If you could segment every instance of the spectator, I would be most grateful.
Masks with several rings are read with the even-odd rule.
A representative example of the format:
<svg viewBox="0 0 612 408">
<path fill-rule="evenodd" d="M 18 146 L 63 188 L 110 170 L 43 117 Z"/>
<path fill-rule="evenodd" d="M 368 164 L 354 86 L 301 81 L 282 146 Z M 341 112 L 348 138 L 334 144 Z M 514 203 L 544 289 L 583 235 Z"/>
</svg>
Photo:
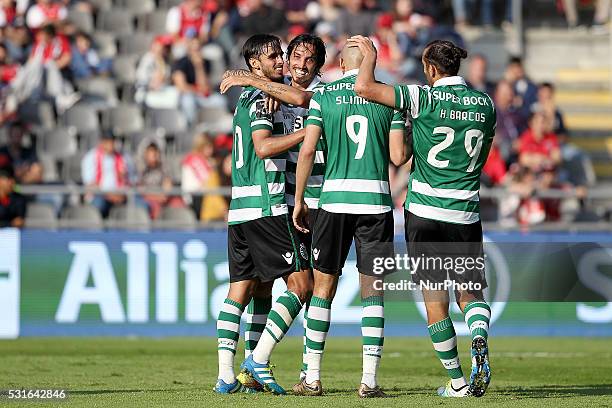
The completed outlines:
<svg viewBox="0 0 612 408">
<path fill-rule="evenodd" d="M 399 43 L 402 53 L 408 57 L 415 57 L 419 50 L 428 42 L 431 29 L 433 25 L 433 19 L 429 16 L 415 11 L 413 0 L 396 0 L 394 9 L 395 17 L 395 21 L 392 29 L 397 33 Z"/>
<path fill-rule="evenodd" d="M 507 164 L 514 162 L 515 158 L 516 143 L 520 135 L 526 126 L 522 119 L 522 117 L 513 105 L 515 98 L 514 92 L 510 83 L 505 80 L 501 80 L 497 85 L 495 92 L 494 99 L 496 110 L 497 125 L 496 129 L 495 142 L 499 148 L 502 157 Z"/>
<path fill-rule="evenodd" d="M 174 108 L 178 107 L 178 103 L 179 93 L 175 87 L 171 86 L 170 47 L 172 41 L 169 36 L 158 36 L 154 40 L 149 51 L 141 58 L 138 64 L 136 72 L 136 86 L 135 101 L 148 107 L 156 109 L 169 108 Z"/>
<path fill-rule="evenodd" d="M 380 77 L 383 82 L 389 82 L 394 83 L 398 81 L 392 76 L 398 72 L 403 59 L 402 53 L 400 49 L 397 34 L 393 31 L 394 19 L 393 14 L 387 13 L 383 13 L 378 16 L 376 23 L 376 30 L 373 36 L 372 40 L 377 49 L 377 68 L 385 72 L 379 72 Z"/>
<path fill-rule="evenodd" d="M 0 148 L 0 166 L 5 168 L 9 167 L 13 169 L 16 181 L 20 184 L 41 184 L 43 177 L 42 165 L 39 161 L 34 148 L 24 146 L 24 135 L 25 131 L 24 126 L 21 122 L 14 122 L 9 125 L 8 132 L 9 139 L 7 145 Z"/>
<path fill-rule="evenodd" d="M 20 65 L 11 63 L 7 48 L 4 44 L 0 43 L 0 89 L 1 89 L 10 84 L 16 76 Z"/>
<path fill-rule="evenodd" d="M 453 0 L 452 5 L 456 28 L 459 31 L 466 28 L 469 25 L 469 21 L 473 20 L 468 14 L 468 8 L 474 10 L 476 1 L 474 0 Z M 480 0 L 480 16 L 482 23 L 485 28 L 492 28 L 494 23 L 493 16 L 494 0 Z"/>
<path fill-rule="evenodd" d="M 84 157 L 81 164 L 82 179 L 85 186 L 96 188 L 101 190 L 101 194 L 95 194 L 90 193 L 86 195 L 85 199 L 99 209 L 102 215 L 106 217 L 113 206 L 122 204 L 126 202 L 126 198 L 125 194 L 115 191 L 136 183 L 136 173 L 130 157 L 116 150 L 114 136 L 108 132 L 103 134 L 98 146 L 90 150 Z"/>
<path fill-rule="evenodd" d="M 12 169 L 8 168 L 0 168 L 0 228 L 12 227 L 19 228 L 23 227 L 26 213 L 26 200 L 22 195 L 14 191 L 15 183 L 14 175 Z"/>
<path fill-rule="evenodd" d="M 178 5 L 171 8 L 168 12 L 166 19 L 166 31 L 178 42 L 187 40 L 189 38 L 197 37 L 204 43 L 208 41 L 208 36 L 211 26 L 211 14 L 217 11 L 217 6 L 214 1 L 190 0 L 184 0 Z"/>
<path fill-rule="evenodd" d="M 75 80 L 90 78 L 95 76 L 108 74 L 111 70 L 113 62 L 109 59 L 102 59 L 97 52 L 92 46 L 91 38 L 84 32 L 78 32 L 75 37 L 74 42 L 71 48 L 71 58 L 70 69 L 72 76 Z"/>
<path fill-rule="evenodd" d="M 210 177 L 215 171 L 215 162 L 213 158 L 214 148 L 212 142 L 207 134 L 203 133 L 195 136 L 193 140 L 192 149 L 183 159 L 181 167 L 181 189 L 190 196 L 185 196 L 185 201 L 190 203 L 196 214 L 200 215 L 202 207 L 202 190 L 208 185 Z"/>
<path fill-rule="evenodd" d="M 240 22 L 240 32 L 247 37 L 255 34 L 264 33 L 276 34 L 283 38 L 288 25 L 284 12 L 277 8 L 265 4 L 263 0 L 247 0 L 247 14 L 243 16 Z"/>
<path fill-rule="evenodd" d="M 172 181 L 165 169 L 161 160 L 161 154 L 159 146 L 155 143 L 149 143 L 145 149 L 140 164 L 138 185 L 147 189 L 157 189 L 170 190 L 172 187 Z M 144 193 L 143 198 L 147 205 L 150 215 L 152 219 L 157 219 L 160 214 L 162 209 L 169 201 L 169 196 L 163 193 Z"/>
<path fill-rule="evenodd" d="M 12 25 L 17 15 L 17 11 L 13 0 L 0 0 L 0 28 L 4 28 L 8 26 Z"/>
<path fill-rule="evenodd" d="M 334 23 L 338 19 L 339 13 L 339 9 L 336 4 L 335 0 L 320 0 L 318 1 L 310 1 L 307 5 L 305 11 L 307 17 L 310 22 L 319 22 Z"/>
<path fill-rule="evenodd" d="M 537 87 L 526 75 L 521 57 L 512 57 L 506 69 L 505 77 L 512 85 L 517 99 L 516 103 L 523 118 L 525 119 L 530 116 L 532 106 L 537 100 Z"/>
<path fill-rule="evenodd" d="M 566 128 L 562 113 L 558 108 L 555 102 L 555 88 L 553 84 L 548 82 L 544 82 L 538 88 L 538 98 L 536 103 L 533 107 L 534 110 L 539 110 L 546 116 L 546 126 L 549 131 L 556 134 L 559 139 L 565 141 L 568 136 L 568 132 Z"/>
<path fill-rule="evenodd" d="M 283 0 L 285 13 L 286 18 L 289 23 L 293 25 L 307 26 L 308 20 L 306 12 L 306 8 L 310 0 Z"/>
<path fill-rule="evenodd" d="M 22 17 L 16 17 L 14 20 L 12 25 L 8 26 L 5 30 L 5 44 L 9 53 L 10 59 L 19 63 L 23 63 L 28 59 L 31 42 L 29 30 L 28 30 Z"/>
<path fill-rule="evenodd" d="M 610 0 L 596 0 L 595 5 L 595 11 L 592 28 L 594 33 L 598 34 L 607 32 L 606 24 L 609 22 L 610 16 L 610 9 L 612 5 Z M 565 11 L 566 19 L 569 27 L 573 28 L 578 26 L 579 21 L 578 17 L 576 0 L 563 0 L 563 7 Z"/>
<path fill-rule="evenodd" d="M 225 99 L 219 93 L 214 93 L 210 85 L 208 77 L 206 63 L 201 54 L 201 43 L 196 37 L 188 41 L 188 52 L 186 56 L 178 60 L 174 65 L 172 77 L 174 85 L 180 93 L 179 105 L 182 111 L 184 112 L 189 124 L 194 124 L 197 118 L 198 108 L 203 108 L 215 106 L 225 106 Z"/>
<path fill-rule="evenodd" d="M 28 27 L 36 33 L 41 28 L 46 25 L 57 23 L 66 19 L 67 15 L 67 9 L 61 2 L 53 0 L 37 0 L 35 5 L 28 9 L 26 16 L 26 23 Z"/>
<path fill-rule="evenodd" d="M 345 8 L 340 11 L 340 14 L 336 22 L 336 30 L 343 39 L 347 38 L 354 35 L 359 35 L 370 36 L 372 33 L 375 26 L 375 15 L 371 11 L 364 8 L 364 0 L 346 0 Z"/>
<path fill-rule="evenodd" d="M 546 130 L 546 116 L 541 112 L 534 112 L 529 121 L 529 128 L 520 136 L 519 143 L 519 164 L 529 169 L 537 174 L 542 171 L 555 168 L 561 163 L 561 155 L 558 140 L 555 134 Z"/>
<path fill-rule="evenodd" d="M 470 87 L 486 93 L 489 95 L 493 94 L 495 90 L 495 84 L 488 80 L 488 62 L 485 56 L 481 54 L 475 54 L 471 56 L 468 67 L 467 83 Z"/>
</svg>

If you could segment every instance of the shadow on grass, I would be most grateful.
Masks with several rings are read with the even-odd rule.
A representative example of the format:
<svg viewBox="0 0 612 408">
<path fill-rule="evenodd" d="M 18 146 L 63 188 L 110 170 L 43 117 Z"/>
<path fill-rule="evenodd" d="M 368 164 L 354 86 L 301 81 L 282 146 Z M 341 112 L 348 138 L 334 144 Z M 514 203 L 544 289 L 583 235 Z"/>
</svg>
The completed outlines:
<svg viewBox="0 0 612 408">
<path fill-rule="evenodd" d="M 498 395 L 519 397 L 520 398 L 557 398 L 583 396 L 612 396 L 612 384 L 589 384 L 587 385 L 551 385 L 528 387 L 507 387 L 494 389 L 494 393 Z"/>
<path fill-rule="evenodd" d="M 107 389 L 103 389 L 99 390 L 73 390 L 69 391 L 69 395 L 99 395 L 108 394 L 129 393 L 155 392 L 170 392 L 176 390 L 162 389 L 115 389 L 111 390 Z"/>
</svg>

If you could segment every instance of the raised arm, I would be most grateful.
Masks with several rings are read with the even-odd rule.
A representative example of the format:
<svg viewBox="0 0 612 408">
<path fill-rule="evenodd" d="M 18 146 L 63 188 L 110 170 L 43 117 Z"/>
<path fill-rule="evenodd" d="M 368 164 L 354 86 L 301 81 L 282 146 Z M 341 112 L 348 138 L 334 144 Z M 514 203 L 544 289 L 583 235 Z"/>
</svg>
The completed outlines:
<svg viewBox="0 0 612 408">
<path fill-rule="evenodd" d="M 349 46 L 352 44 L 360 49 L 364 57 L 360 67 L 355 86 L 355 92 L 360 96 L 371 101 L 395 108 L 395 92 L 394 87 L 384 84 L 375 81 L 374 71 L 376 63 L 377 52 L 371 40 L 362 36 L 354 36 L 346 40 Z"/>
<path fill-rule="evenodd" d="M 272 136 L 272 133 L 268 130 L 257 130 L 253 132 L 252 137 L 256 154 L 261 159 L 263 159 L 275 156 L 286 151 L 304 140 L 305 130 L 303 129 L 291 134 L 283 136 Z"/>
<path fill-rule="evenodd" d="M 389 136 L 390 157 L 391 161 L 395 166 L 399 167 L 408 162 L 412 155 L 412 136 L 405 130 L 391 130 Z"/>
<path fill-rule="evenodd" d="M 235 70 L 233 71 L 228 71 L 224 74 L 224 78 L 220 86 L 220 92 L 224 95 L 231 87 L 238 86 L 252 86 L 279 100 L 284 103 L 307 108 L 312 96 L 312 92 L 301 90 L 286 84 L 273 82 L 261 77 L 257 76 L 246 70 Z"/>
<path fill-rule="evenodd" d="M 296 170 L 296 179 L 295 206 L 293 214 L 293 221 L 296 228 L 300 231 L 305 233 L 309 232 L 307 222 L 308 207 L 304 201 L 304 194 L 307 184 L 308 179 L 311 174 L 315 158 L 317 143 L 321 135 L 322 131 L 321 127 L 314 125 L 307 125 L 305 129 L 306 134 L 299 154 Z"/>
</svg>

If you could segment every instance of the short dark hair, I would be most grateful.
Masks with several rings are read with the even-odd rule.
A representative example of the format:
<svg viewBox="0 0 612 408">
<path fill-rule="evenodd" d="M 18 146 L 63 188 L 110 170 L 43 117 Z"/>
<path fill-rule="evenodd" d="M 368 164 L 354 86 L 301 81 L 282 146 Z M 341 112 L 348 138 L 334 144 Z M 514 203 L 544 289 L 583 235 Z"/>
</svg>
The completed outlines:
<svg viewBox="0 0 612 408">
<path fill-rule="evenodd" d="M 252 58 L 257 58 L 263 54 L 270 47 L 282 50 L 280 39 L 276 36 L 268 34 L 257 34 L 248 38 L 242 48 L 242 52 L 247 66 L 251 71 L 252 67 L 249 60 Z"/>
<path fill-rule="evenodd" d="M 41 28 L 41 31 L 46 34 L 50 37 L 55 37 L 56 35 L 56 28 L 51 24 L 47 24 Z"/>
<path fill-rule="evenodd" d="M 509 60 L 508 65 L 518 65 L 522 66 L 523 64 L 522 58 L 518 56 L 511 56 Z"/>
<path fill-rule="evenodd" d="M 427 45 L 423 53 L 423 59 L 429 63 L 434 65 L 441 74 L 453 76 L 459 72 L 461 60 L 467 58 L 468 52 L 462 48 L 457 46 L 450 41 L 442 40 L 434 40 Z"/>
<path fill-rule="evenodd" d="M 549 82 L 544 82 L 540 84 L 540 88 L 548 88 L 553 92 L 555 91 L 555 87 L 553 83 Z"/>
<path fill-rule="evenodd" d="M 289 43 L 287 50 L 287 60 L 288 62 L 292 53 L 297 46 L 306 44 L 307 45 L 311 45 L 314 49 L 314 58 L 316 63 L 315 68 L 315 74 L 320 76 L 320 70 L 325 63 L 326 57 L 326 50 L 325 45 L 321 38 L 317 36 L 308 33 L 304 33 L 297 36 Z"/>
</svg>

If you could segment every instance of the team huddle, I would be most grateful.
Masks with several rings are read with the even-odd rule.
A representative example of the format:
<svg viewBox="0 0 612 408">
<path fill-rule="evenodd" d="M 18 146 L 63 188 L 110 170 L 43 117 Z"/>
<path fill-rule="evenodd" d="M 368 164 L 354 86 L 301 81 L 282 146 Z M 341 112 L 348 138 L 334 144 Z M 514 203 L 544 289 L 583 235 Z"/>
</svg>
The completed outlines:
<svg viewBox="0 0 612 408">
<path fill-rule="evenodd" d="M 406 240 L 409 254 L 432 257 L 447 256 L 450 248 L 457 256 L 482 257 L 482 231 L 479 214 L 480 175 L 490 149 L 495 129 L 495 109 L 488 95 L 470 88 L 457 73 L 466 52 L 447 41 L 434 41 L 425 48 L 422 61 L 429 86 L 403 85 L 391 86 L 375 81 L 376 50 L 370 40 L 360 36 L 350 37 L 342 51 L 340 62 L 343 77 L 325 85 L 317 78 L 325 60 L 325 47 L 321 39 L 308 33 L 297 36 L 287 47 L 289 76 L 285 78 L 283 54 L 279 38 L 265 34 L 249 37 L 242 50 L 248 70 L 228 71 L 221 85 L 222 93 L 235 86 L 244 87 L 235 112 L 233 125 L 232 196 L 228 219 L 228 248 L 230 288 L 217 319 L 219 374 L 214 390 L 219 393 L 258 392 L 287 393 L 274 377 L 270 365 L 271 354 L 304 308 L 303 364 L 293 395 L 322 396 L 322 361 L 331 319 L 331 306 L 350 247 L 355 242 L 362 300 L 362 378 L 357 393 L 362 398 L 385 397 L 377 378 L 384 342 L 384 294 L 374 282 L 385 278 L 373 270 L 374 258 L 394 257 L 394 231 L 393 206 L 389 184 L 389 163 L 400 166 L 413 159 L 405 207 Z M 449 291 L 423 290 L 432 345 L 450 379 L 437 393 L 444 397 L 484 396 L 491 377 L 488 355 L 489 308 L 481 291 L 457 291 L 454 295 L 472 335 L 470 372 L 466 380 L 458 358 L 456 333 L 449 315 Z M 475 267 L 463 271 L 420 269 L 411 275 L 414 282 L 477 282 L 482 289 L 487 287 L 483 267 Z M 242 315 L 245 311 L 245 357 L 236 376 L 234 365 Z M 288 289 L 272 303 L 272 285 L 281 277 Z M 407 132 L 407 120 L 412 124 L 412 132 Z"/>
</svg>

